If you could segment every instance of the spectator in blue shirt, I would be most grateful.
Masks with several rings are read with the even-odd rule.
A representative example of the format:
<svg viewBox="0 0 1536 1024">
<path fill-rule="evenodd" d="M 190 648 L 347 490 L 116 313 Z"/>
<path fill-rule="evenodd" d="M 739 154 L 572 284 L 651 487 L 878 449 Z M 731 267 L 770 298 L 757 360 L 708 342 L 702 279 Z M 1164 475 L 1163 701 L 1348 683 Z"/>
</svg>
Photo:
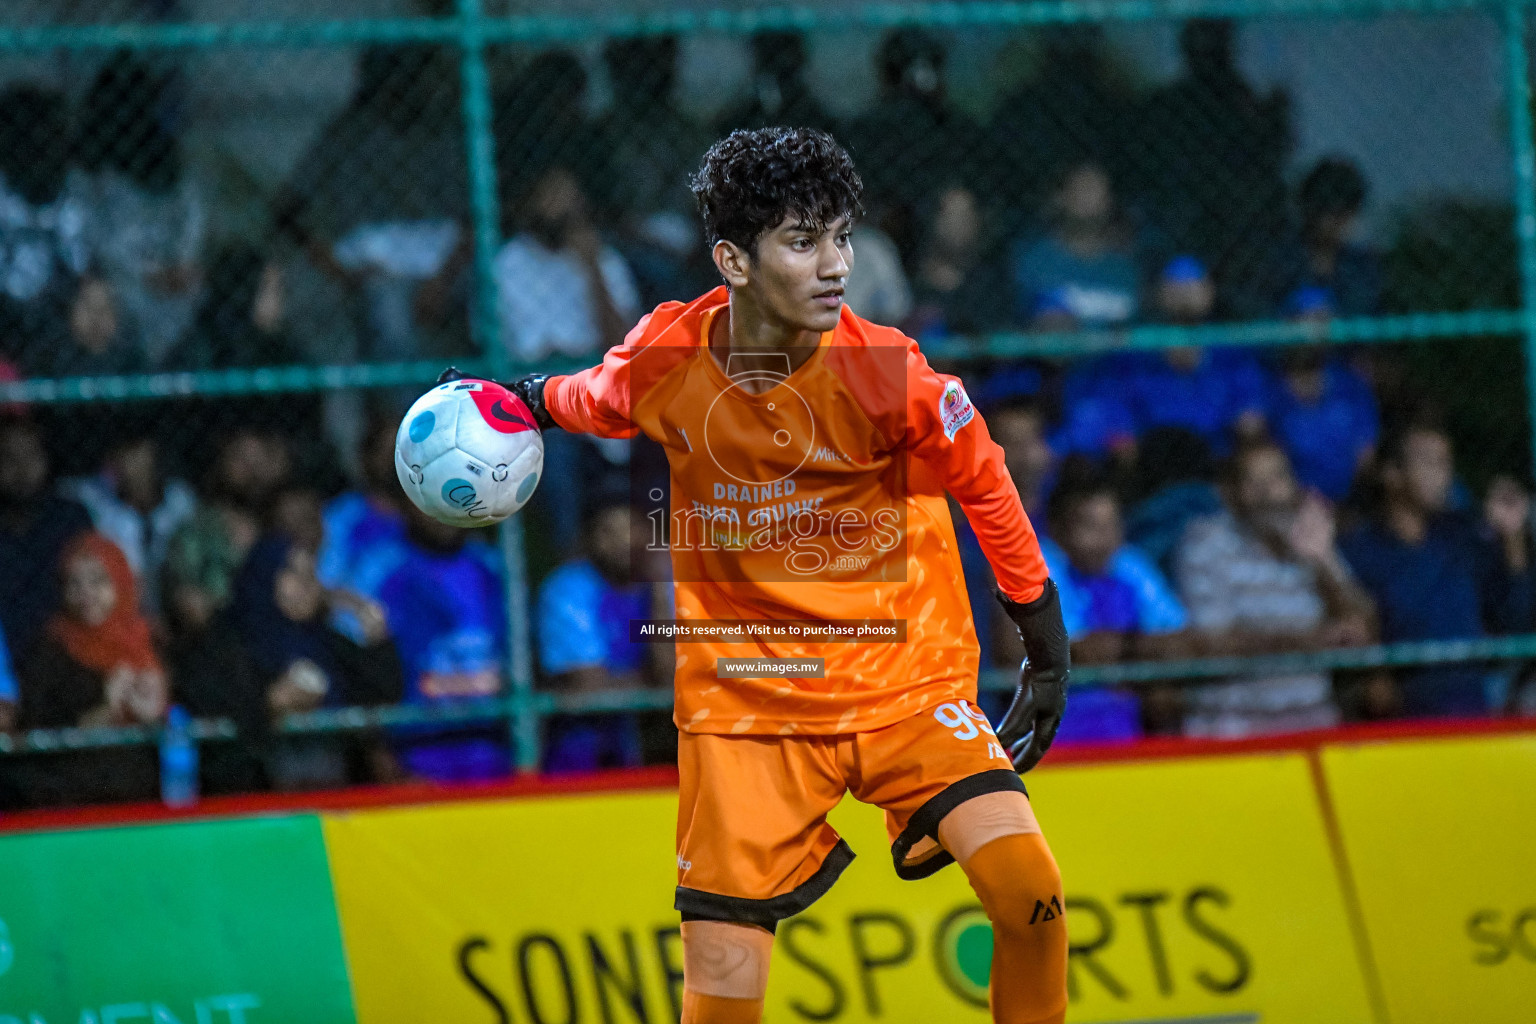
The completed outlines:
<svg viewBox="0 0 1536 1024">
<path fill-rule="evenodd" d="M 1093 455 L 1126 450 L 1147 433 L 1158 428 L 1183 428 L 1199 434 L 1216 455 L 1229 453 L 1235 437 L 1254 436 L 1262 430 L 1266 380 L 1261 366 L 1249 352 L 1233 349 L 1180 346 L 1157 352 L 1124 352 L 1087 365 L 1069 375 L 1063 389 L 1070 449 Z M 1170 325 L 1196 326 L 1207 322 L 1214 308 L 1216 288 L 1204 265 L 1192 257 L 1182 256 L 1169 261 L 1156 283 L 1155 295 L 1159 320 Z"/>
<path fill-rule="evenodd" d="M 585 530 L 585 554 L 558 567 L 541 585 L 537 599 L 536 622 L 540 669 L 555 689 L 587 694 L 646 685 L 671 678 L 661 660 L 671 653 L 670 645 L 638 644 L 630 640 L 630 619 L 671 617 L 670 591 L 662 584 L 651 583 L 643 543 L 647 524 L 625 499 L 606 499 L 589 513 Z M 559 716 L 551 723 L 543 769 L 549 772 L 577 772 L 639 765 L 643 757 L 638 715 Z"/>
<path fill-rule="evenodd" d="M 0 630 L 0 733 L 12 732 L 16 727 L 17 719 L 18 690 L 3 632 Z"/>
<path fill-rule="evenodd" d="M 1042 407 L 1027 385 L 1021 391 L 1008 389 L 1009 379 L 999 375 L 978 391 L 978 397 L 984 391 L 993 397 L 976 399 L 985 412 L 991 437 L 1003 448 L 1005 463 L 1022 503 L 1038 533 L 1044 534 L 1046 526 L 1045 507 L 1056 472 L 1056 455 L 1047 439 L 1047 423 Z M 979 645 L 994 665 L 1001 666 L 1014 656 L 1011 647 L 1000 651 L 992 644 L 993 636 L 1011 636 L 1016 632 L 991 594 L 996 582 L 971 525 L 961 513 L 953 516 Z M 1011 384 L 1027 384 L 1016 377 Z"/>
<path fill-rule="evenodd" d="M 1231 452 L 1235 438 L 1262 432 L 1265 378 L 1260 364 L 1248 353 L 1217 348 L 1175 347 L 1159 353 L 1128 353 L 1107 363 L 1086 390 L 1085 400 L 1117 404 L 1124 409 L 1123 417 L 1105 417 L 1104 423 L 1132 431 L 1125 443 L 1131 443 L 1158 427 L 1178 427 L 1198 433 L 1217 456 Z M 1110 436 L 1101 447 L 1113 451 L 1119 439 Z"/>
<path fill-rule="evenodd" d="M 1091 478 L 1065 484 L 1051 497 L 1051 536 L 1042 540 L 1042 551 L 1060 590 L 1065 624 L 1074 646 L 1074 657 L 1086 664 L 1113 662 L 1132 657 L 1161 657 L 1169 645 L 1166 641 L 1187 628 L 1186 612 L 1162 573 L 1146 555 L 1125 542 L 1120 501 L 1107 479 Z"/>
<path fill-rule="evenodd" d="M 1448 510 L 1454 475 L 1452 447 L 1448 436 L 1436 426 L 1415 425 L 1387 442 L 1377 467 L 1376 506 L 1372 519 L 1342 538 L 1340 549 L 1359 580 L 1376 601 L 1384 641 L 1468 639 L 1491 633 L 1525 631 L 1532 625 L 1533 585 L 1528 532 L 1529 496 L 1509 479 L 1499 480 L 1489 494 L 1482 523 Z M 1409 716 L 1486 714 L 1485 671 L 1469 664 L 1407 670 L 1399 676 L 1404 710 Z"/>
<path fill-rule="evenodd" d="M 1344 362 L 1329 357 L 1321 346 L 1289 348 L 1281 354 L 1278 372 L 1270 379 L 1267 414 L 1270 431 L 1287 453 L 1300 482 L 1336 502 L 1347 496 L 1361 467 L 1370 462 L 1381 426 L 1377 402 L 1366 381 Z"/>
<path fill-rule="evenodd" d="M 382 606 L 402 664 L 405 703 L 419 706 L 441 706 L 496 697 L 503 692 L 507 618 L 503 585 L 495 552 L 468 531 L 437 522 L 407 503 L 404 535 L 399 540 L 378 545 L 359 565 L 355 583 Z M 504 724 L 495 717 L 448 726 L 412 726 L 391 730 L 391 745 L 400 767 L 411 776 L 442 781 L 482 780 L 507 776 L 512 765 Z"/>
<path fill-rule="evenodd" d="M 1125 324 L 1137 316 L 1140 279 L 1135 257 L 1133 234 L 1117 203 L 1112 181 L 1106 169 L 1094 161 L 1084 161 L 1067 168 L 1049 204 L 1047 233 L 1015 246 L 1012 269 L 1017 314 L 1021 322 L 1043 329 L 1070 329 L 1076 327 L 1110 327 Z"/>
<path fill-rule="evenodd" d="M 399 415 L 378 414 L 371 419 L 362 442 L 360 456 L 363 486 L 343 492 L 324 506 L 322 515 L 323 539 L 317 557 L 317 571 L 322 583 L 331 588 L 346 587 L 363 593 L 358 574 L 372 552 L 381 547 L 391 547 L 401 542 L 405 535 L 404 501 L 394 467 L 394 452 Z"/>
<path fill-rule="evenodd" d="M 1046 507 L 1056 472 L 1057 456 L 1047 438 L 1047 423 L 1043 407 L 1032 397 L 1023 396 L 998 402 L 989 413 L 988 426 L 992 437 L 1003 449 L 1006 466 L 1026 511 L 1038 523 L 1044 523 Z"/>
<path fill-rule="evenodd" d="M 1064 419 L 1051 436 L 1051 446 L 1063 456 L 1081 456 L 1097 461 L 1111 459 L 1127 465 L 1135 459 L 1137 436 L 1135 418 L 1129 405 L 1115 392 L 1121 384 L 1116 378 L 1117 361 L 1109 359 L 1086 368 L 1081 378 L 1067 380 Z M 1115 382 L 1101 388 L 1103 382 Z"/>
<path fill-rule="evenodd" d="M 5 645 L 3 631 L 0 631 L 0 735 L 16 731 L 19 723 L 19 690 Z M 27 805 L 28 787 L 24 772 L 18 773 L 13 765 L 10 771 L 0 774 L 0 813 Z"/>
<path fill-rule="evenodd" d="M 1051 539 L 1042 539 L 1042 550 L 1060 593 L 1064 622 L 1071 640 L 1074 659 L 1083 664 L 1108 663 L 1139 658 L 1160 657 L 1178 652 L 1187 623 L 1185 611 L 1165 579 L 1149 558 L 1124 543 L 1120 501 L 1106 478 L 1094 474 L 1064 482 L 1052 496 L 1050 510 Z M 1075 690 L 1073 723 L 1062 722 L 1066 741 L 1130 739 L 1141 734 L 1139 701 L 1133 693 L 1113 688 L 1087 687 Z"/>
<path fill-rule="evenodd" d="M 400 700 L 402 688 L 401 665 L 383 613 L 340 591 L 327 591 L 316 577 L 313 554 L 276 533 L 259 540 L 251 549 L 233 584 L 233 598 L 228 612 L 231 625 L 251 656 L 259 685 L 248 694 L 261 702 L 274 718 L 329 707 L 390 704 Z M 266 772 L 274 788 L 285 791 L 335 787 L 353 781 L 372 781 L 379 775 L 382 747 L 369 736 L 331 735 L 284 736 L 275 742 L 265 756 Z M 366 628 L 360 643 L 331 628 L 329 612 L 337 601 L 350 602 Z"/>
</svg>

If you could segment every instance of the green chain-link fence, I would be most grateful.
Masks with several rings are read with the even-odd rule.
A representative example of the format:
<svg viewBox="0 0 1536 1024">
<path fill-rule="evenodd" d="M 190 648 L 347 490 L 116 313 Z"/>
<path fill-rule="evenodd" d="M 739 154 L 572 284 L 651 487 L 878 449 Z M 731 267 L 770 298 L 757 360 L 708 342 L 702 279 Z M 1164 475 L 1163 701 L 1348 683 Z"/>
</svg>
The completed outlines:
<svg viewBox="0 0 1536 1024">
<path fill-rule="evenodd" d="M 348 487 L 389 489 L 388 462 L 372 456 L 404 405 L 444 364 L 502 375 L 592 363 L 611 340 L 602 306 L 630 321 L 669 298 L 691 298 L 713 282 L 685 182 L 711 139 L 734 127 L 793 122 L 831 129 L 851 149 L 869 187 L 851 306 L 920 337 L 929 355 L 998 403 L 1028 395 L 1056 407 L 1057 448 L 1116 458 L 1117 428 L 1071 423 L 1074 388 L 1092 388 L 1091 356 L 1189 346 L 1263 352 L 1269 378 L 1294 390 L 1335 367 L 1369 381 L 1380 419 L 1408 418 L 1428 401 L 1460 446 L 1462 476 L 1474 490 L 1529 466 L 1536 339 L 1536 192 L 1533 192 L 1527 3 L 1476 0 L 836 4 L 811 7 L 22 0 L 0 23 L 0 398 L 9 411 L 0 452 L 16 524 L 22 507 L 54 482 L 89 506 L 99 527 L 115 515 L 163 648 L 238 587 L 240 555 L 256 534 L 273 527 L 318 543 L 320 507 Z M 323 710 L 289 719 L 286 729 L 393 728 L 446 718 L 509 723 L 523 768 L 539 765 L 541 732 L 555 711 L 666 707 L 666 691 L 537 692 L 529 617 L 534 577 L 575 544 L 582 493 L 550 475 L 527 515 L 500 529 L 503 686 L 452 709 Z M 48 530 L 29 519 L 4 580 L 13 659 L 42 632 L 57 573 Z M 1511 660 L 1536 652 L 1536 636 L 1287 656 L 1289 669 Z M 1207 678 L 1231 673 L 1231 660 L 1195 660 L 1083 670 L 1098 681 Z M 583 451 L 564 455 L 562 475 L 585 486 L 589 504 L 626 456 Z M 0 735 L 0 751 L 145 738 L 135 730 Z M 570 261 L 578 236 L 599 230 L 606 246 L 589 269 Z M 228 739 L 236 725 L 209 711 L 206 737 Z M 51 506 L 43 519 L 67 524 L 68 510 Z"/>
</svg>

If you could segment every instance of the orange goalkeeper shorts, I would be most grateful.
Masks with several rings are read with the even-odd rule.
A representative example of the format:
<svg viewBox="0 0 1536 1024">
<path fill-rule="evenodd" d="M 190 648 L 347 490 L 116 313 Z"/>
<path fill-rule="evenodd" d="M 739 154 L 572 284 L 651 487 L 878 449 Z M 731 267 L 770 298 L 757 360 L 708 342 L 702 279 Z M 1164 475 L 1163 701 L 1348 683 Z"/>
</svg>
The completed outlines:
<svg viewBox="0 0 1536 1024">
<path fill-rule="evenodd" d="M 938 822 L 961 802 L 990 792 L 1025 789 L 982 712 L 964 700 L 945 702 L 887 728 L 850 734 L 777 737 L 682 733 L 679 737 L 680 804 L 677 838 L 679 879 L 675 904 L 685 920 L 719 920 L 773 927 L 781 920 L 803 911 L 830 888 L 855 855 L 826 818 L 847 792 L 884 810 L 897 874 L 904 879 L 925 878 L 953 860 L 937 843 Z"/>
</svg>

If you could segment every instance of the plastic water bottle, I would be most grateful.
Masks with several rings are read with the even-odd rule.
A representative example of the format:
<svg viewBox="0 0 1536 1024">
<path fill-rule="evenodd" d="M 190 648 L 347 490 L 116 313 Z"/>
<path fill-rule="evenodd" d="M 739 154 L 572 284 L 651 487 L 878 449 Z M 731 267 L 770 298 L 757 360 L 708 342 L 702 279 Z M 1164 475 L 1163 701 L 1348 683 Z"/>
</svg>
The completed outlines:
<svg viewBox="0 0 1536 1024">
<path fill-rule="evenodd" d="M 160 743 L 161 785 L 162 800 L 168 807 L 187 807 L 196 803 L 198 798 L 198 751 L 191 735 L 191 720 L 185 708 L 174 704 L 169 710 Z"/>
</svg>

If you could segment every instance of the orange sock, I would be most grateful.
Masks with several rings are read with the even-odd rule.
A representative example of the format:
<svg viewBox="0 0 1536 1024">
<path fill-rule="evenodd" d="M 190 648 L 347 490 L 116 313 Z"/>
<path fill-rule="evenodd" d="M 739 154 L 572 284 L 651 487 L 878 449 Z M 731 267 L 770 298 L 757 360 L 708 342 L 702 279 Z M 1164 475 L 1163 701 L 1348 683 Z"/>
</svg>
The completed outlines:
<svg viewBox="0 0 1536 1024">
<path fill-rule="evenodd" d="M 681 1024 L 760 1024 L 763 1015 L 764 999 L 732 998 L 701 994 L 685 988 L 681 1019 Z"/>
<path fill-rule="evenodd" d="M 1042 835 L 1021 834 L 1002 837 L 985 844 L 962 865 L 993 926 L 994 940 L 990 993 L 993 1020 L 998 1024 L 1063 1024 L 1067 1003 L 1066 979 L 1068 946 L 1061 882 L 1057 865 Z"/>
</svg>

